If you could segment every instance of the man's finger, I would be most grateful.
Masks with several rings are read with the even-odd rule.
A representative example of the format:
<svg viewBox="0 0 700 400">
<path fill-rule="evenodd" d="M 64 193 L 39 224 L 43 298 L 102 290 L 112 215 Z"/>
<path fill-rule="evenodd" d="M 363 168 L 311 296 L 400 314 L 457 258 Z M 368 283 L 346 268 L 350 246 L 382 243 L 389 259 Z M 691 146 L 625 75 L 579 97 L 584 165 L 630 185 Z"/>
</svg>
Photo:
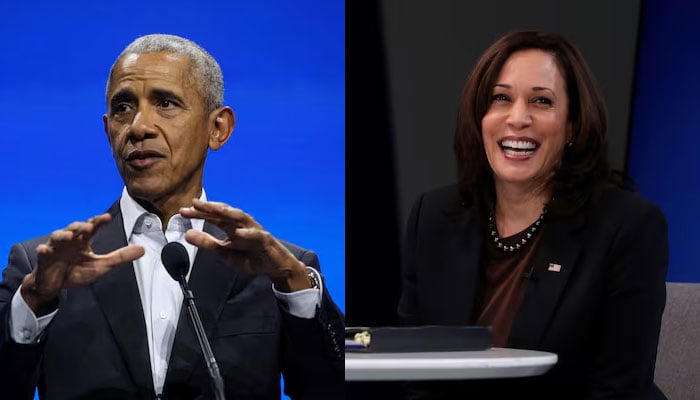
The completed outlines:
<svg viewBox="0 0 700 400">
<path fill-rule="evenodd" d="M 91 222 L 98 225 L 111 220 L 111 214 L 107 212 L 101 214 L 99 214 L 91 218 Z"/>
<path fill-rule="evenodd" d="M 255 228 L 240 228 L 235 230 L 235 235 L 231 236 L 229 239 L 231 243 L 230 247 L 237 250 L 248 251 L 255 251 L 264 248 L 266 244 L 274 240 L 272 236 L 269 232 Z"/>
<path fill-rule="evenodd" d="M 85 224 L 84 222 L 76 221 L 74 222 L 73 222 L 66 227 L 65 230 L 73 231 L 77 231 Z"/>
<path fill-rule="evenodd" d="M 36 247 L 37 254 L 42 256 L 46 256 L 50 255 L 53 251 L 53 248 L 47 244 L 43 243 Z"/>
<path fill-rule="evenodd" d="M 145 253 L 144 247 L 137 245 L 129 245 L 113 251 L 110 253 L 104 255 L 96 256 L 97 262 L 101 267 L 110 267 L 114 265 L 135 260 L 143 256 Z"/>
<path fill-rule="evenodd" d="M 94 225 L 89 222 L 74 222 L 64 229 L 73 232 L 75 239 L 80 239 L 86 241 L 91 238 L 94 231 Z"/>
<path fill-rule="evenodd" d="M 51 233 L 49 237 L 49 242 L 63 242 L 72 240 L 74 236 L 74 232 L 62 229 L 61 230 L 57 230 Z"/>
<path fill-rule="evenodd" d="M 197 199 L 193 199 L 193 208 L 204 211 L 216 213 L 218 212 L 222 212 L 230 210 L 234 208 L 227 204 L 222 202 L 210 201 L 204 201 Z"/>
<path fill-rule="evenodd" d="M 185 237 L 186 241 L 200 248 L 215 250 L 225 246 L 225 242 L 221 240 L 217 239 L 208 233 L 192 229 L 191 229 L 186 232 Z"/>
<path fill-rule="evenodd" d="M 80 237 L 84 240 L 91 240 L 94 235 L 100 227 L 112 219 L 110 213 L 104 213 L 89 219 L 84 223 L 80 227 L 77 231 Z"/>
<path fill-rule="evenodd" d="M 100 227 L 111 220 L 111 214 L 108 213 L 104 213 L 91 218 L 87 221 L 87 222 L 93 225 L 93 231 L 95 231 Z"/>
<path fill-rule="evenodd" d="M 239 208 L 235 208 L 225 203 L 219 202 L 206 202 L 195 199 L 193 202 L 193 208 L 188 210 L 200 211 L 201 213 L 215 217 L 217 216 L 222 218 L 231 219 L 242 222 L 246 225 L 250 223 L 255 223 L 254 218 Z"/>
</svg>

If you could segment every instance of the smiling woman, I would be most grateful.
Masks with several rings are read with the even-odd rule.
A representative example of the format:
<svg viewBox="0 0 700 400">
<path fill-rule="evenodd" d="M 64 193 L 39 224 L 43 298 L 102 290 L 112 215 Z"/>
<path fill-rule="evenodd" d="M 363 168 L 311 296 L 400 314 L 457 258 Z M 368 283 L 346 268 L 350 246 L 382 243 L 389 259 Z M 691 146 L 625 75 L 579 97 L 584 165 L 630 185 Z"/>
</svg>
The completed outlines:
<svg viewBox="0 0 700 400">
<path fill-rule="evenodd" d="M 455 135 L 455 148 L 459 180 L 456 184 L 422 194 L 416 201 L 409 217 L 405 240 L 399 317 L 406 325 L 479 325 L 491 327 L 495 346 L 547 351 L 558 354 L 558 363 L 543 376 L 510 380 L 476 380 L 465 382 L 408 384 L 412 399 L 468 397 L 478 392 L 497 398 L 513 398 L 528 395 L 542 399 L 597 399 L 604 393 L 623 398 L 649 398 L 658 391 L 652 380 L 664 297 L 668 252 L 666 220 L 658 207 L 626 188 L 608 166 L 605 104 L 597 83 L 577 48 L 564 36 L 536 31 L 517 31 L 504 35 L 484 52 L 466 82 L 462 94 Z"/>
<path fill-rule="evenodd" d="M 494 85 L 491 105 L 482 119 L 482 133 L 486 156 L 493 172 L 497 197 L 525 198 L 541 204 L 547 203 L 551 194 L 547 184 L 561 160 L 565 141 L 571 141 L 571 134 L 567 119 L 568 101 L 564 82 L 553 55 L 541 50 L 522 50 L 511 55 L 504 65 Z M 522 220 L 501 220 L 499 232 L 506 237 L 519 232 L 533 220 L 533 215 L 522 215 Z M 504 222 L 513 223 L 508 226 Z"/>
</svg>

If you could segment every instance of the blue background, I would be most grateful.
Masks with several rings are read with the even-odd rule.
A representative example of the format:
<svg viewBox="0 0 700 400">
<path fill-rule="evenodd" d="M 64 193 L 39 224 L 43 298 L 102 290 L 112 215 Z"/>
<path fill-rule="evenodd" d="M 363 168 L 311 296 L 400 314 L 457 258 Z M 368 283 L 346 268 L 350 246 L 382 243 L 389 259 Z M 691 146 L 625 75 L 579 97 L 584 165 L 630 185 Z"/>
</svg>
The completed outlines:
<svg viewBox="0 0 700 400">
<path fill-rule="evenodd" d="M 700 41 L 700 3 L 677 0 L 646 0 L 644 4 L 640 37 L 631 133 L 629 140 L 628 165 L 629 174 L 637 183 L 640 192 L 661 207 L 667 219 L 669 228 L 670 261 L 667 282 L 700 282 L 700 271 L 697 254 L 700 243 L 697 232 L 700 221 L 700 165 L 697 160 L 700 149 Z"/>
<path fill-rule="evenodd" d="M 105 109 L 105 84 L 109 68 L 123 48 L 136 37 L 150 33 L 168 33 L 188 37 L 201 45 L 217 59 L 223 71 L 225 88 L 224 102 L 235 110 L 237 122 L 232 138 L 220 151 L 210 153 L 205 169 L 204 184 L 209 200 L 224 201 L 249 213 L 274 235 L 318 252 L 328 288 L 339 306 L 344 310 L 345 194 L 344 144 L 345 114 L 344 1 L 241 1 L 221 2 L 189 1 L 149 2 L 128 0 L 116 2 L 0 2 L 0 153 L 1 210 L 0 251 L 5 258 L 13 243 L 41 235 L 105 211 L 120 195 L 122 186 L 100 121 Z"/>
</svg>

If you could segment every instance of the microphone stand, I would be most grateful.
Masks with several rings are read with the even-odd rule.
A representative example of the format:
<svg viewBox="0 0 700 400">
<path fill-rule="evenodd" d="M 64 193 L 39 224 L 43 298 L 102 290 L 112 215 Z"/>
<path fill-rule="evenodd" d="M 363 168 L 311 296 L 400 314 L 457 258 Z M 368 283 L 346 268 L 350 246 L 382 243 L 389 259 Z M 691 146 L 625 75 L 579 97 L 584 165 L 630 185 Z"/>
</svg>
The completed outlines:
<svg viewBox="0 0 700 400">
<path fill-rule="evenodd" d="M 209 374 L 212 380 L 215 398 L 217 400 L 225 400 L 224 385 L 217 363 L 205 334 L 203 326 L 194 301 L 194 297 L 187 284 L 185 274 L 180 274 L 179 282 L 183 292 L 188 313 L 198 339 L 200 346 L 203 351 Z"/>
</svg>

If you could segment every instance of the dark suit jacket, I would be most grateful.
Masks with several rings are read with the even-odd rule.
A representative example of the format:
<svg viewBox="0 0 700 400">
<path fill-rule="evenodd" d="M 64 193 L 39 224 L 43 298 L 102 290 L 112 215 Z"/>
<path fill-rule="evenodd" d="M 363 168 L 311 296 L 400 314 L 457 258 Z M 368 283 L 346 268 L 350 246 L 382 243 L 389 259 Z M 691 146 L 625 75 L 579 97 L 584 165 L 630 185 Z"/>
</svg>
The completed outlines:
<svg viewBox="0 0 700 400">
<path fill-rule="evenodd" d="M 523 301 L 515 317 L 508 341 L 508 347 L 542 350 L 558 354 L 558 362 L 546 375 L 536 378 L 463 382 L 443 382 L 429 388 L 437 392 L 446 388 L 471 394 L 481 390 L 506 399 L 507 393 L 517 393 L 517 397 L 576 399 L 647 399 L 659 394 L 653 383 L 654 368 L 661 318 L 665 303 L 665 282 L 669 257 L 666 221 L 659 208 L 634 193 L 617 189 L 606 189 L 598 200 L 575 215 L 565 216 L 549 214 L 532 262 L 533 277 L 528 281 Z M 484 228 L 476 222 L 472 209 L 461 206 L 456 186 L 450 186 L 422 195 L 414 205 L 407 226 L 399 317 L 404 323 L 413 325 L 428 324 L 461 325 L 473 322 L 472 309 L 481 263 Z M 561 265 L 561 272 L 548 271 L 549 262 Z"/>
<path fill-rule="evenodd" d="M 23 345 L 15 343 L 8 332 L 10 302 L 23 277 L 36 266 L 36 246 L 48 239 L 44 237 L 13 245 L 0 289 L 0 399 L 32 398 L 37 380 L 41 398 L 51 400 L 76 399 L 154 399 L 154 394 L 144 318 L 132 262 L 120 265 L 87 287 L 62 291 L 58 311 L 39 344 Z M 344 328 L 343 316 L 326 291 L 316 318 L 308 320 L 294 317 L 280 310 L 268 277 L 246 275 L 230 267 L 215 253 L 200 249 L 195 259 L 189 282 L 202 321 L 225 383 L 227 399 L 280 399 L 280 372 L 284 372 L 285 390 L 290 397 L 302 399 L 342 399 L 344 358 L 340 343 Z M 206 366 L 185 307 L 182 307 L 165 382 L 164 395 L 166 399 L 213 399 Z M 118 202 L 109 209 L 114 218 L 99 230 L 92 243 L 93 250 L 101 255 L 127 244 Z M 308 265 L 318 269 L 318 259 L 313 252 L 285 243 L 295 256 Z M 220 238 L 226 235 L 216 227 L 206 222 L 204 230 Z"/>
</svg>

